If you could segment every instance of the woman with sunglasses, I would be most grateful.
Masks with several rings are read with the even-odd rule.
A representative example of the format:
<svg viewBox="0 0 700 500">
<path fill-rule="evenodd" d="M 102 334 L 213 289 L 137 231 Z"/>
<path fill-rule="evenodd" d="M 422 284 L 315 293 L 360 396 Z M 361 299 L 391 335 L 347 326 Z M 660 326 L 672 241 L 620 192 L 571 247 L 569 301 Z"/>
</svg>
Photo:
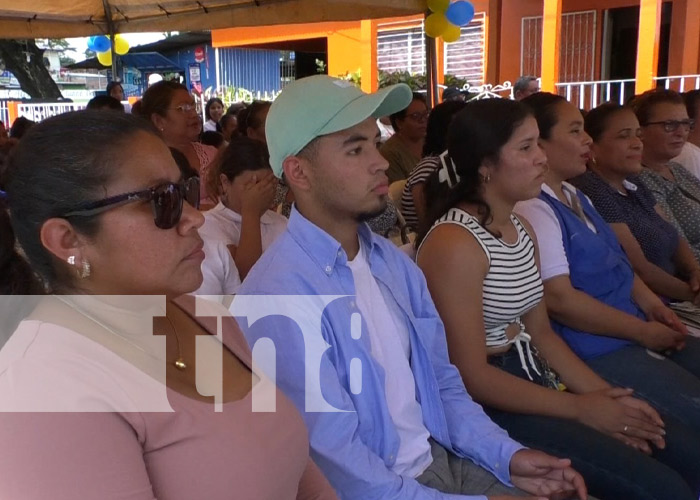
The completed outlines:
<svg viewBox="0 0 700 500">
<path fill-rule="evenodd" d="M 656 293 L 668 299 L 700 303 L 700 267 L 688 243 L 669 222 L 660 215 L 660 210 L 653 196 L 637 176 L 642 170 L 642 155 L 641 128 L 633 110 L 614 103 L 606 103 L 590 111 L 585 118 L 585 131 L 592 137 L 591 154 L 587 172 L 573 179 L 572 183 L 591 199 L 596 209 L 615 233 L 632 265 L 636 274 Z"/>
<path fill-rule="evenodd" d="M 152 123 L 161 133 L 163 139 L 169 147 L 173 147 L 183 153 L 202 180 L 200 189 L 203 208 L 209 208 L 215 204 L 213 197 L 216 193 L 207 193 L 206 186 L 207 173 L 209 166 L 217 154 L 217 148 L 199 143 L 199 139 L 202 127 L 201 120 L 198 114 L 194 99 L 186 87 L 179 83 L 172 81 L 160 81 L 147 89 L 143 96 L 140 114 Z"/>
<path fill-rule="evenodd" d="M 0 497 L 26 500 L 82 498 L 152 500 L 256 498 L 265 499 L 336 499 L 335 494 L 309 458 L 307 432 L 295 408 L 267 379 L 252 371 L 250 353 L 235 321 L 214 304 L 184 296 L 201 283 L 202 241 L 197 233 L 204 217 L 196 210 L 199 190 L 196 178 L 184 181 L 167 147 L 147 123 L 128 115 L 108 116 L 104 113 L 81 112 L 61 115 L 42 122 L 29 133 L 11 159 L 7 184 L 9 210 L 0 212 L 4 230 L 9 215 L 13 231 L 3 231 L 0 269 L 12 264 L 12 290 L 18 294 L 44 292 L 27 318 L 17 317 L 18 309 L 5 296 L 0 313 L 5 328 L 11 318 L 21 321 L 0 354 Z M 24 256 L 16 254 L 14 234 Z M 24 257 L 32 272 L 18 264 Z M 27 306 L 29 296 L 19 302 Z"/>
<path fill-rule="evenodd" d="M 683 442 L 685 427 L 663 421 L 649 405 L 632 397 L 632 390 L 612 387 L 585 365 L 550 328 L 537 261 L 537 247 L 528 223 L 512 214 L 515 203 L 538 195 L 546 168 L 546 157 L 538 145 L 538 126 L 530 110 L 519 102 L 503 99 L 490 99 L 469 103 L 454 119 L 449 129 L 447 156 L 440 156 L 441 192 L 434 192 L 435 221 L 419 247 L 416 261 L 425 274 L 430 293 L 445 325 L 450 359 L 456 365 L 470 394 L 481 404 L 492 419 L 523 444 L 571 459 L 574 467 L 583 475 L 590 494 L 603 499 L 657 499 L 697 497 L 677 472 L 668 468 L 687 460 L 681 450 L 663 451 L 665 447 Z M 690 477 L 700 472 L 700 464 L 681 470 Z M 662 457 L 664 464 L 649 457 L 653 450 Z"/>
<path fill-rule="evenodd" d="M 675 92 L 670 90 L 645 92 L 631 103 L 642 129 L 641 137 L 643 144 L 641 180 L 652 193 L 663 213 L 691 246 L 696 259 L 700 260 L 700 191 L 700 180 L 677 163 L 672 160 L 680 154 L 694 125 L 694 120 L 689 118 L 683 98 Z"/>
</svg>

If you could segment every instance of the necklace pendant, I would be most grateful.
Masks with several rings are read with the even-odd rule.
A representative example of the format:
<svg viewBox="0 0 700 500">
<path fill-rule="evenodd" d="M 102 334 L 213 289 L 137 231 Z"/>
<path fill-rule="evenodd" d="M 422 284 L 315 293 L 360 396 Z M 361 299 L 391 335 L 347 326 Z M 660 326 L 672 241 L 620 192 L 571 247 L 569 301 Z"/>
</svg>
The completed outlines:
<svg viewBox="0 0 700 500">
<path fill-rule="evenodd" d="M 187 367 L 187 366 L 183 359 L 180 357 L 173 363 L 176 368 L 181 371 L 184 371 Z"/>
</svg>

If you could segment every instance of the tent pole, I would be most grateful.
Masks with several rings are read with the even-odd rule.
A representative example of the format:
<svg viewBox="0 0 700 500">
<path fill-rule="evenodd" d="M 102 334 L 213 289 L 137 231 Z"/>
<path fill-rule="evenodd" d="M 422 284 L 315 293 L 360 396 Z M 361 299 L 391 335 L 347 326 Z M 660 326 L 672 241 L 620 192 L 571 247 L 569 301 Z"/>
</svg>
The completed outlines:
<svg viewBox="0 0 700 500">
<path fill-rule="evenodd" d="M 114 81 L 119 81 L 117 70 L 117 65 L 115 49 L 115 28 L 114 23 L 112 17 L 111 7 L 108 0 L 102 0 L 104 10 L 108 29 L 110 38 L 110 45 L 112 65 L 112 72 Z"/>
<path fill-rule="evenodd" d="M 428 109 L 432 109 L 437 103 L 438 95 L 437 64 L 436 40 L 425 33 L 426 61 L 426 84 L 427 88 L 426 101 Z"/>
</svg>

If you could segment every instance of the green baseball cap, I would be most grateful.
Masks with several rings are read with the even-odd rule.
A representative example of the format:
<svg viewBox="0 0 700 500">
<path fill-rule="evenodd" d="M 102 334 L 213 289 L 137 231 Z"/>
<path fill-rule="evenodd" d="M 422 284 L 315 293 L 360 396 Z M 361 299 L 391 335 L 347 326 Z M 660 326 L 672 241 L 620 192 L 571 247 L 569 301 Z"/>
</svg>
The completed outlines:
<svg viewBox="0 0 700 500">
<path fill-rule="evenodd" d="M 395 113 L 408 107 L 412 99 L 412 91 L 407 84 L 398 84 L 384 88 L 375 93 L 366 94 L 352 82 L 323 75 L 316 75 L 297 80 L 285 88 L 272 104 L 265 125 L 267 143 L 270 155 L 270 164 L 276 176 L 281 178 L 283 171 L 282 163 L 287 157 L 295 155 L 315 138 L 350 128 L 370 117 L 377 118 Z"/>
</svg>

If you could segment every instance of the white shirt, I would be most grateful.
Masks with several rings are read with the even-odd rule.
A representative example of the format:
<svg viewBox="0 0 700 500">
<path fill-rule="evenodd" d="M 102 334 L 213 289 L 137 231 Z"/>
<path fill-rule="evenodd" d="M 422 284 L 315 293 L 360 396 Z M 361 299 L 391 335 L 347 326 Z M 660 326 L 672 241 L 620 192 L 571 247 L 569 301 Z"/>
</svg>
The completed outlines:
<svg viewBox="0 0 700 500">
<path fill-rule="evenodd" d="M 238 246 L 240 239 L 242 219 L 241 215 L 225 207 L 220 201 L 215 207 L 204 213 L 205 221 L 199 232 L 203 239 L 208 239 L 222 242 L 228 245 L 232 244 Z M 261 218 L 261 244 L 264 252 L 275 240 L 280 235 L 286 230 L 287 219 L 283 216 L 268 209 Z"/>
<path fill-rule="evenodd" d="M 204 239 L 204 248 L 205 258 L 201 265 L 201 269 L 203 276 L 203 281 L 199 289 L 194 293 L 197 295 L 232 295 L 236 293 L 238 288 L 241 284 L 239 273 L 231 255 L 225 243 L 208 239 Z"/>
<path fill-rule="evenodd" d="M 518 202 L 514 208 L 514 212 L 528 221 L 534 229 L 537 239 L 540 258 L 540 273 L 543 281 L 561 275 L 569 275 L 569 266 L 563 242 L 563 235 L 557 218 L 552 208 L 545 202 L 538 198 Z M 568 188 L 563 190 L 570 202 L 570 192 L 575 192 L 576 188 L 569 183 L 563 182 L 564 186 Z M 542 184 L 542 191 L 556 199 L 556 196 L 549 186 Z M 586 217 L 586 225 L 594 232 L 598 232 L 592 222 Z"/>
<path fill-rule="evenodd" d="M 210 119 L 205 122 L 204 121 L 203 127 L 204 131 L 212 131 L 216 132 L 217 130 L 216 128 L 217 122 L 214 121 Z"/>
<path fill-rule="evenodd" d="M 416 399 L 414 377 L 409 363 L 411 350 L 408 330 L 403 322 L 393 314 L 387 305 L 377 282 L 371 273 L 370 267 L 361 245 L 360 250 L 354 260 L 347 262 L 353 274 L 357 304 L 366 323 L 370 338 L 372 355 L 385 371 L 385 389 L 388 409 L 398 433 L 400 444 L 395 463 L 390 469 L 397 474 L 414 478 L 423 473 L 432 462 L 429 440 L 430 434 L 423 422 L 422 410 Z"/>
<path fill-rule="evenodd" d="M 694 144 L 688 141 L 685 144 L 680 155 L 672 160 L 673 161 L 679 163 L 696 177 L 700 179 L 700 148 Z"/>
</svg>

